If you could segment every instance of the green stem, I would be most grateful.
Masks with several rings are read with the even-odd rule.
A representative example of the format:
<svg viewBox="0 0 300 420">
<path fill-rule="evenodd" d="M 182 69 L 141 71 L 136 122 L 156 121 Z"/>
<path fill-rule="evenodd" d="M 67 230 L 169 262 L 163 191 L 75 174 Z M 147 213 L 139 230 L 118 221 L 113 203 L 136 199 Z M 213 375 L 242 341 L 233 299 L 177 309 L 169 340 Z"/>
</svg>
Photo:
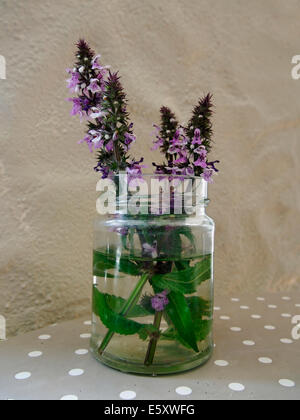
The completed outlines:
<svg viewBox="0 0 300 420">
<path fill-rule="evenodd" d="M 126 302 L 119 315 L 126 317 L 126 316 L 130 310 L 136 303 L 142 291 L 142 290 L 148 279 L 148 274 L 146 273 L 141 276 L 141 277 L 135 288 Z M 103 339 L 100 346 L 98 350 L 100 356 L 103 353 L 112 338 L 114 334 L 114 332 L 110 330 L 109 330 Z"/>
<path fill-rule="evenodd" d="M 151 365 L 153 362 L 157 344 L 159 336 L 160 335 L 156 333 L 151 339 L 149 343 L 144 363 L 147 366 Z M 160 311 L 155 313 L 154 322 L 153 324 L 157 329 L 159 331 L 162 318 L 163 311 Z"/>
</svg>

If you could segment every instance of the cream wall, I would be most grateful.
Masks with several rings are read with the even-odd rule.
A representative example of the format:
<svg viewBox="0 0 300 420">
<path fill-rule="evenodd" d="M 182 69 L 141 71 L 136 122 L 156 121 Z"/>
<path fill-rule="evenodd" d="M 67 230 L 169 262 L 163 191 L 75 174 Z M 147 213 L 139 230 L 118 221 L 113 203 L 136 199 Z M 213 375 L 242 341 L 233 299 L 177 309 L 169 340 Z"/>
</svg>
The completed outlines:
<svg viewBox="0 0 300 420">
<path fill-rule="evenodd" d="M 76 145 L 85 128 L 69 116 L 70 104 L 66 103 L 65 70 L 73 61 L 73 45 L 79 36 L 84 36 L 112 67 L 119 70 L 130 101 L 130 108 L 138 139 L 135 149 L 137 155 L 144 154 L 150 165 L 156 154 L 149 151 L 151 124 L 159 118 L 158 110 L 162 104 L 171 106 L 182 120 L 187 119 L 191 108 L 199 96 L 208 91 L 213 91 L 215 103 L 215 158 L 221 158 L 220 175 L 210 189 L 211 204 L 208 212 L 216 220 L 216 292 L 220 294 L 263 293 L 270 291 L 292 291 L 299 287 L 300 255 L 300 167 L 300 82 L 291 78 L 291 57 L 300 53 L 300 2 L 292 0 L 225 0 L 113 0 L 81 1 L 0 0 L 0 54 L 7 59 L 7 80 L 0 80 L 0 131 L 1 144 L 0 167 L 0 282 L 0 313 L 6 316 L 10 335 L 90 312 L 92 221 L 94 216 L 96 175 L 92 171 L 94 160 L 84 145 Z"/>
</svg>

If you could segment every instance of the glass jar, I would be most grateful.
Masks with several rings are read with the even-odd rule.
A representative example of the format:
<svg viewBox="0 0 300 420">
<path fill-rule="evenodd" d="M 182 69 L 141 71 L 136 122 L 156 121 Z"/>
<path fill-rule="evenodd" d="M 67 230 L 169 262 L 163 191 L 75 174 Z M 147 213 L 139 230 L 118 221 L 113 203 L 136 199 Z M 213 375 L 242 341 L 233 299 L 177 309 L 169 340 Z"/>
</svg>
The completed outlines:
<svg viewBox="0 0 300 420">
<path fill-rule="evenodd" d="M 101 192 L 97 202 L 98 212 L 104 213 L 103 209 L 109 204 L 111 208 L 95 220 L 94 232 L 93 285 L 93 310 L 91 350 L 96 359 L 109 366 L 124 372 L 154 375 L 165 374 L 185 371 L 205 363 L 211 356 L 213 348 L 212 321 L 213 313 L 213 269 L 214 221 L 206 215 L 205 209 L 208 203 L 207 196 L 207 182 L 200 178 L 171 178 L 167 176 L 145 176 L 141 179 L 128 180 L 126 176 L 121 175 L 109 180 L 111 188 L 106 191 L 100 181 L 98 188 Z"/>
</svg>

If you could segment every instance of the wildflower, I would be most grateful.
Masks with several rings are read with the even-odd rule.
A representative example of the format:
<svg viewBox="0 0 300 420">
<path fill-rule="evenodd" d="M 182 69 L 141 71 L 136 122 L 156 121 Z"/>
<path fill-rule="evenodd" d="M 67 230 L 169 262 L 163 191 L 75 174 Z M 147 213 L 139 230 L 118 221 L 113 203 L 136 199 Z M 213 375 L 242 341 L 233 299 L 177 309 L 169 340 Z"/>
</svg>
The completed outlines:
<svg viewBox="0 0 300 420">
<path fill-rule="evenodd" d="M 84 111 L 82 107 L 82 102 L 80 98 L 68 98 L 67 100 L 73 103 L 73 107 L 70 113 L 72 116 L 79 115 L 81 121 L 86 117 L 86 113 Z"/>
<path fill-rule="evenodd" d="M 167 295 L 169 292 L 168 290 L 164 290 L 163 292 L 157 294 L 151 299 L 151 303 L 152 307 L 155 311 L 160 312 L 164 310 L 169 303 L 169 298 L 168 300 Z"/>
<path fill-rule="evenodd" d="M 214 160 L 216 161 L 208 162 L 207 161 L 207 165 L 211 167 L 215 172 L 219 172 L 219 171 L 215 166 L 214 164 L 217 163 L 221 162 L 218 160 Z"/>
<path fill-rule="evenodd" d="M 76 71 L 72 71 L 69 69 L 67 69 L 67 72 L 72 76 L 68 79 L 67 80 L 67 86 L 71 91 L 72 92 L 76 92 L 78 87 L 78 85 L 80 81 L 80 74 Z"/>
<path fill-rule="evenodd" d="M 210 183 L 212 182 L 212 176 L 214 171 L 212 169 L 206 168 L 205 168 L 201 175 L 202 178 L 206 181 Z"/>
<path fill-rule="evenodd" d="M 91 63 L 92 65 L 92 70 L 99 69 L 97 70 L 102 70 L 103 68 L 99 63 L 98 61 L 101 57 L 101 55 L 97 55 L 92 59 Z"/>
<path fill-rule="evenodd" d="M 89 86 L 86 88 L 89 90 L 93 93 L 94 93 L 98 92 L 102 90 L 100 84 L 99 86 L 99 82 L 97 78 L 93 78 L 95 79 L 91 79 L 90 82 Z"/>
<path fill-rule="evenodd" d="M 143 251 L 145 255 L 150 256 L 152 257 L 150 258 L 157 258 L 158 255 L 157 250 L 157 243 L 156 241 L 152 244 L 154 245 L 151 245 L 147 243 L 143 244 Z"/>
<path fill-rule="evenodd" d="M 154 141 L 154 146 L 152 148 L 153 151 L 158 149 L 158 148 L 162 147 L 164 143 L 164 139 L 160 137 L 159 138 L 158 136 L 156 141 Z"/>
<path fill-rule="evenodd" d="M 122 87 L 118 73 L 113 73 L 108 70 L 109 66 L 102 66 L 100 63 L 100 55 L 95 55 L 85 40 L 80 40 L 77 44 L 76 62 L 73 70 L 67 69 L 69 76 L 67 81 L 67 85 L 71 90 L 77 94 L 77 97 L 68 99 L 73 105 L 71 112 L 72 115 L 79 115 L 81 120 L 83 119 L 87 120 L 88 127 L 86 136 L 79 143 L 86 143 L 90 151 L 97 150 L 97 163 L 94 170 L 101 173 L 104 179 L 115 173 L 128 170 L 129 176 L 141 179 L 142 168 L 141 161 L 129 160 L 127 153 L 132 143 L 136 141 L 136 137 L 133 133 L 133 125 L 128 118 L 126 96 Z"/>
<path fill-rule="evenodd" d="M 202 142 L 200 134 L 200 129 L 196 128 L 194 132 L 194 136 L 193 138 L 192 145 L 199 144 L 200 146 Z"/>
<path fill-rule="evenodd" d="M 187 158 L 187 152 L 184 150 L 180 150 L 178 160 L 177 158 L 174 162 L 174 164 L 183 164 L 187 163 L 188 159 Z"/>
<path fill-rule="evenodd" d="M 201 159 L 201 157 L 197 157 L 199 158 L 194 162 L 194 166 L 204 168 L 208 167 L 207 166 L 207 164 L 205 160 Z"/>
<path fill-rule="evenodd" d="M 88 146 L 90 152 L 93 152 L 93 142 L 91 136 L 87 135 L 84 138 L 78 142 L 78 144 L 80 144 L 84 142 L 86 142 Z"/>
<path fill-rule="evenodd" d="M 124 134 L 125 140 L 125 145 L 129 146 L 130 145 L 134 142 L 136 141 L 136 136 L 134 134 L 127 132 Z"/>
</svg>

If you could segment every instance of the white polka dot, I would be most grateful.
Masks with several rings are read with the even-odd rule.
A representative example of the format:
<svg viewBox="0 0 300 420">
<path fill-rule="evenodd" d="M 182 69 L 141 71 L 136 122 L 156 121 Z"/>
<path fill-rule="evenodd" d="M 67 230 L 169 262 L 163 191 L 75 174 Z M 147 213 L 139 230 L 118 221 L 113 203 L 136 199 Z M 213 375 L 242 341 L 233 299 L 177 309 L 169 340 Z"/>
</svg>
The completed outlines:
<svg viewBox="0 0 300 420">
<path fill-rule="evenodd" d="M 85 321 L 84 324 L 85 325 L 89 326 L 93 323 L 89 320 L 87 321 Z"/>
<path fill-rule="evenodd" d="M 27 379 L 31 377 L 31 373 L 29 372 L 20 372 L 15 375 L 15 379 L 19 380 L 23 380 Z"/>
<path fill-rule="evenodd" d="M 41 340 L 49 340 L 51 337 L 51 335 L 40 335 L 38 338 Z"/>
<path fill-rule="evenodd" d="M 238 302 L 241 300 L 238 298 L 231 298 L 231 301 L 234 302 Z"/>
<path fill-rule="evenodd" d="M 284 338 L 280 339 L 281 343 L 286 344 L 292 344 L 293 342 L 293 340 L 288 338 Z"/>
<path fill-rule="evenodd" d="M 217 360 L 213 363 L 216 365 L 222 367 L 228 366 L 229 364 L 227 361 L 223 360 Z"/>
<path fill-rule="evenodd" d="M 239 327 L 231 327 L 230 330 L 234 332 L 239 332 L 243 330 Z"/>
<path fill-rule="evenodd" d="M 300 304 L 298 303 L 294 305 L 296 306 L 294 307 L 300 307 Z"/>
<path fill-rule="evenodd" d="M 52 328 L 57 326 L 57 323 L 55 323 L 49 326 L 52 327 Z"/>
<path fill-rule="evenodd" d="M 214 308 L 215 311 L 219 311 L 222 309 L 220 307 L 216 306 Z"/>
<path fill-rule="evenodd" d="M 255 344 L 255 342 L 251 340 L 247 340 L 243 341 L 243 344 L 247 346 L 254 346 Z"/>
<path fill-rule="evenodd" d="M 260 316 L 262 315 L 255 314 L 251 315 L 251 318 L 254 319 L 261 319 L 262 317 Z"/>
<path fill-rule="evenodd" d="M 292 299 L 288 296 L 284 296 L 283 295 L 282 300 L 288 301 Z"/>
<path fill-rule="evenodd" d="M 89 333 L 83 333 L 85 334 L 81 334 L 80 337 L 81 338 L 86 339 L 91 337 L 91 334 Z"/>
<path fill-rule="evenodd" d="M 257 297 L 257 301 L 265 301 L 265 298 L 261 297 Z"/>
<path fill-rule="evenodd" d="M 272 309 L 276 309 L 277 307 L 277 305 L 270 304 L 269 306 L 268 304 L 268 308 Z"/>
<path fill-rule="evenodd" d="M 272 362 L 273 362 L 271 358 L 265 357 L 261 357 L 257 360 L 261 363 L 264 364 L 272 364 Z"/>
<path fill-rule="evenodd" d="M 191 394 L 192 394 L 192 389 L 188 387 L 184 386 L 181 386 L 176 388 L 176 393 L 183 396 L 187 396 Z"/>
<path fill-rule="evenodd" d="M 237 383 L 231 383 L 227 386 L 232 390 L 235 391 L 240 392 L 245 390 L 245 386 L 243 384 Z"/>
<path fill-rule="evenodd" d="M 89 353 L 90 352 L 86 349 L 79 349 L 75 351 L 75 354 L 78 355 L 85 355 Z"/>
<path fill-rule="evenodd" d="M 82 369 L 73 369 L 69 371 L 69 375 L 72 376 L 81 376 L 84 372 L 84 370 Z"/>
<path fill-rule="evenodd" d="M 287 318 L 291 318 L 292 315 L 287 313 L 283 313 L 282 312 L 281 317 Z"/>
<path fill-rule="evenodd" d="M 28 352 L 28 356 L 31 358 L 36 358 L 42 356 L 43 353 L 40 351 L 33 351 L 29 353 Z"/>
<path fill-rule="evenodd" d="M 249 306 L 242 305 L 241 307 L 240 305 L 240 309 L 244 310 L 248 310 L 249 308 Z"/>
<path fill-rule="evenodd" d="M 295 386 L 295 382 L 291 380 L 287 379 L 280 379 L 279 382 L 279 384 L 285 387 L 293 387 Z"/>
<path fill-rule="evenodd" d="M 228 316 L 220 316 L 220 319 L 223 320 L 230 320 L 230 317 Z"/>
<path fill-rule="evenodd" d="M 266 325 L 263 327 L 267 330 L 274 330 L 277 328 L 274 326 L 270 325 Z"/>
<path fill-rule="evenodd" d="M 79 398 L 75 395 L 66 395 L 62 397 L 61 400 L 69 400 L 67 401 L 72 400 L 79 400 Z"/>
<path fill-rule="evenodd" d="M 120 398 L 126 400 L 131 400 L 135 398 L 136 398 L 136 393 L 133 391 L 127 390 L 120 393 Z"/>
</svg>

